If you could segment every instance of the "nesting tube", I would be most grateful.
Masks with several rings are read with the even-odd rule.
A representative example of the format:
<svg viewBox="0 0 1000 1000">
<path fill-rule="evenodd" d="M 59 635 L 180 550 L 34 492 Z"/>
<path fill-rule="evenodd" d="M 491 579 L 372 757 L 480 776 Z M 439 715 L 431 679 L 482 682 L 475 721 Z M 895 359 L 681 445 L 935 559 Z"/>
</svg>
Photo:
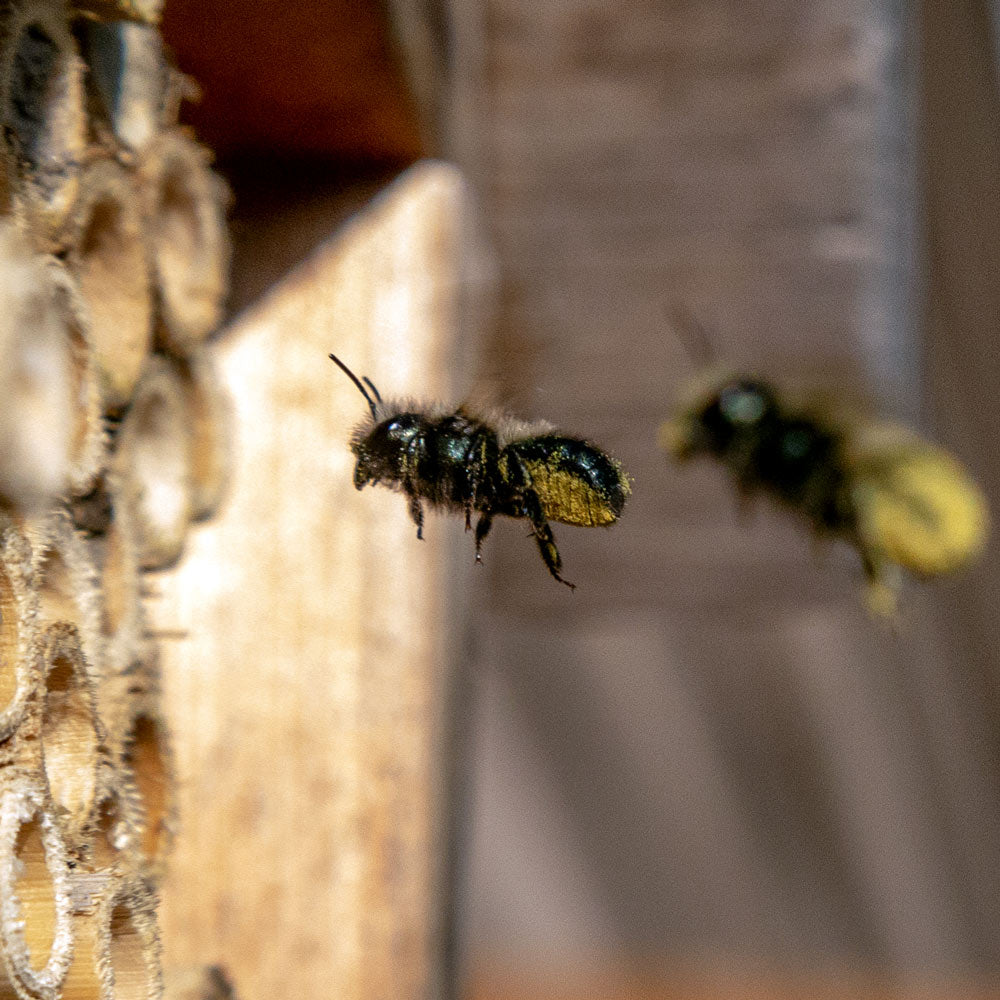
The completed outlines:
<svg viewBox="0 0 1000 1000">
<path fill-rule="evenodd" d="M 130 401 L 151 346 L 153 315 L 152 289 L 142 234 L 142 220 L 137 191 L 123 168 L 109 159 L 92 165 L 81 177 L 80 192 L 62 237 L 67 247 L 66 265 L 76 282 L 90 321 L 90 338 L 105 411 L 118 412 Z"/>
<path fill-rule="evenodd" d="M 229 446 L 231 422 L 231 403 L 220 382 L 215 366 L 206 350 L 202 349 L 187 357 L 174 359 L 171 365 L 178 377 L 185 401 L 191 448 L 190 461 L 192 492 L 192 517 L 196 520 L 206 519 L 214 515 L 222 499 L 229 476 L 231 457 Z"/>
<path fill-rule="evenodd" d="M 98 118 L 119 144 L 129 151 L 136 152 L 144 150 L 162 129 L 171 101 L 173 86 L 159 33 L 154 26 L 118 20 L 109 22 L 87 21 L 80 25 L 83 54 L 89 69 L 88 81 L 92 92 L 91 97 Z"/>
<path fill-rule="evenodd" d="M 151 1000 L 162 995 L 161 945 L 155 912 L 156 896 L 150 883 L 144 879 L 134 876 L 122 882 L 103 908 L 108 945 L 108 963 L 106 968 L 105 985 L 108 1000 Z"/>
<path fill-rule="evenodd" d="M 124 807 L 129 821 L 134 823 L 138 834 L 137 846 L 148 871 L 158 875 L 162 870 L 175 825 L 170 748 L 167 733 L 161 717 L 150 699 L 146 704 L 137 702 L 121 747 L 120 767 Z"/>
<path fill-rule="evenodd" d="M 231 251 L 224 216 L 229 193 L 221 179 L 210 170 L 208 152 L 183 132 L 174 130 L 162 133 L 146 150 L 139 165 L 152 261 L 161 313 L 160 340 L 164 348 L 184 355 L 204 339 L 219 325 L 227 286 Z"/>
<path fill-rule="evenodd" d="M 72 950 L 71 901 L 66 847 L 43 783 L 35 777 L 8 771 L 0 784 L 0 951 L 6 971 L 6 983 L 0 976 L 0 1000 L 18 996 L 41 1000 L 53 1000 L 57 997 L 70 962 Z"/>
<path fill-rule="evenodd" d="M 31 548 L 26 538 L 16 526 L 8 525 L 0 534 L 0 745 L 9 741 L 22 723 L 30 699 L 38 685 L 38 660 L 32 655 L 37 627 L 37 595 L 33 586 L 34 580 Z M 0 746 L 0 760 L 5 756 Z"/>
<path fill-rule="evenodd" d="M 138 828 L 133 815 L 129 814 L 127 801 L 124 796 L 119 773 L 111 768 L 103 772 L 104 778 L 88 836 L 81 855 L 86 870 L 93 872 L 109 871 L 113 869 L 135 869 L 137 860 Z"/>
<path fill-rule="evenodd" d="M 113 470 L 119 484 L 119 503 L 129 506 L 134 525 L 140 566 L 147 569 L 165 568 L 180 556 L 193 509 L 191 458 L 191 433 L 188 423 L 184 392 L 176 372 L 164 360 L 154 357 L 146 369 L 133 402 L 121 426 L 117 442 Z"/>
<path fill-rule="evenodd" d="M 66 492 L 86 491 L 93 482 L 103 457 L 104 438 L 100 418 L 98 389 L 93 368 L 87 318 L 62 263 L 34 252 L 18 229 L 9 222 L 0 222 L 0 400 L 0 496 L 9 506 L 28 511 L 38 510 Z"/>
<path fill-rule="evenodd" d="M 149 882 L 134 873 L 110 877 L 84 876 L 75 879 L 73 927 L 76 938 L 73 960 L 65 976 L 60 1000 L 154 1000 L 162 994 L 161 945 L 155 914 L 155 896 Z"/>
<path fill-rule="evenodd" d="M 101 610 L 97 574 L 84 538 L 74 527 L 68 512 L 58 509 L 44 518 L 30 525 L 27 530 L 32 543 L 38 601 L 38 621 L 43 628 L 56 623 L 68 623 L 77 629 L 87 671 L 96 684 L 103 672 L 104 655 L 100 624 Z"/>
<path fill-rule="evenodd" d="M 53 802 L 60 809 L 64 831 L 71 846 L 79 844 L 92 821 L 98 790 L 104 732 L 96 710 L 94 683 L 88 672 L 75 625 L 60 623 L 48 627 L 40 636 L 41 660 L 44 693 L 41 710 L 40 729 L 43 769 Z"/>
<path fill-rule="evenodd" d="M 98 578 L 100 605 L 100 631 L 104 647 L 104 675 L 111 677 L 126 671 L 142 655 L 146 626 L 141 591 L 141 577 L 133 507 L 121 499 L 117 482 L 113 480 L 108 483 L 110 515 L 101 532 L 88 537 L 87 546 Z"/>
<path fill-rule="evenodd" d="M 61 226 L 75 199 L 86 146 L 86 120 L 82 62 L 67 24 L 66 7 L 58 2 L 30 2 L 7 5 L 2 24 L 3 37 L 0 46 L 0 115 L 13 174 L 10 180 L 15 210 L 24 215 L 35 234 L 43 241 Z"/>
</svg>

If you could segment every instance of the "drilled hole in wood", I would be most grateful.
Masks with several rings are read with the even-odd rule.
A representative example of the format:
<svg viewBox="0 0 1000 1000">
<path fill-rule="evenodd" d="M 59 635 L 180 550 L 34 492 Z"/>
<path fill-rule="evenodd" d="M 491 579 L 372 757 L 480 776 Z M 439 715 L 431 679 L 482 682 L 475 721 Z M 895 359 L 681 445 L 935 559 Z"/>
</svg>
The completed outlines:
<svg viewBox="0 0 1000 1000">
<path fill-rule="evenodd" d="M 55 888 L 46 861 L 46 856 L 39 820 L 33 819 L 21 826 L 15 844 L 15 869 L 18 873 L 14 885 L 14 893 L 20 905 L 24 939 L 28 950 L 28 963 L 31 970 L 39 973 L 48 963 L 55 938 L 56 916 Z"/>
<path fill-rule="evenodd" d="M 42 722 L 42 742 L 44 767 L 52 796 L 56 804 L 66 809 L 71 817 L 78 822 L 84 820 L 91 807 L 96 789 L 96 767 L 98 744 L 91 702 L 86 687 L 73 662 L 61 656 L 55 660 L 47 675 L 45 703 Z"/>
<path fill-rule="evenodd" d="M 148 716 L 140 715 L 135 721 L 125 755 L 126 768 L 131 772 L 139 795 L 142 809 L 141 832 L 141 842 L 143 851 L 150 860 L 156 859 L 161 851 L 168 815 L 168 775 L 165 760 L 164 736 L 158 723 Z"/>
<path fill-rule="evenodd" d="M 114 1000 L 148 1000 L 152 987 L 150 971 L 145 956 L 142 937 L 137 929 L 131 909 L 126 904 L 120 904 L 112 910 L 110 925 L 110 953 L 111 969 L 114 982 Z"/>
</svg>

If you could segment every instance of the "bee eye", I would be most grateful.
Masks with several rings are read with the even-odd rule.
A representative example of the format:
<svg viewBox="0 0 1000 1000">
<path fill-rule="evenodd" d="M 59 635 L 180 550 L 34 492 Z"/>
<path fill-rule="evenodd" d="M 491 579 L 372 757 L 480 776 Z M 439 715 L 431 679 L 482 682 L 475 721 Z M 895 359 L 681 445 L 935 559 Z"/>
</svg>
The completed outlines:
<svg viewBox="0 0 1000 1000">
<path fill-rule="evenodd" d="M 722 414 L 730 423 L 746 425 L 756 423 L 764 414 L 766 407 L 765 399 L 757 389 L 744 386 L 731 386 L 722 391 L 719 398 L 719 406 Z"/>
</svg>

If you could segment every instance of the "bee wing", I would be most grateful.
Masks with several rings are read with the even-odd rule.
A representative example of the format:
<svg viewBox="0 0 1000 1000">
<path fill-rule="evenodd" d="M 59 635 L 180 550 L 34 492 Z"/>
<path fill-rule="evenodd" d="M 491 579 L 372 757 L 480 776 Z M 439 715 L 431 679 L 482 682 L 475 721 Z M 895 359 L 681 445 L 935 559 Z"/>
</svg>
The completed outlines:
<svg viewBox="0 0 1000 1000">
<path fill-rule="evenodd" d="M 886 424 L 873 424 L 855 430 L 849 439 L 846 458 L 860 539 L 867 549 L 924 577 L 954 571 L 979 555 L 985 544 L 990 526 L 986 498 L 962 466 L 951 454 L 918 438 L 903 429 Z"/>
</svg>

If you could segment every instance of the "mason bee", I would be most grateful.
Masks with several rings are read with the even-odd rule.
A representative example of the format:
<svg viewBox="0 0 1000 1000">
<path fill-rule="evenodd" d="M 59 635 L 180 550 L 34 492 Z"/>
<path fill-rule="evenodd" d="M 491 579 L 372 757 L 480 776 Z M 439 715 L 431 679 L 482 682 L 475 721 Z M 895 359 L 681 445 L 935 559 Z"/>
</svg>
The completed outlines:
<svg viewBox="0 0 1000 1000">
<path fill-rule="evenodd" d="M 558 435 L 548 423 L 526 423 L 505 416 L 495 426 L 463 407 L 421 409 L 409 402 L 385 401 L 368 377 L 359 378 L 332 353 L 328 356 L 347 374 L 367 402 L 371 414 L 353 430 L 349 444 L 355 457 L 354 484 L 358 490 L 381 483 L 404 494 L 419 539 L 423 537 L 423 504 L 464 514 L 466 531 L 471 529 L 473 513 L 478 514 L 474 532 L 476 562 L 481 562 L 481 549 L 496 515 L 527 519 L 545 566 L 555 579 L 573 588 L 560 574 L 562 564 L 549 521 L 581 526 L 608 526 L 618 519 L 631 492 L 629 481 L 618 462 L 586 440 Z"/>
<path fill-rule="evenodd" d="M 745 374 L 722 377 L 698 393 L 660 430 L 660 443 L 679 460 L 705 454 L 723 463 L 732 477 L 741 500 L 760 492 L 804 516 L 818 534 L 843 539 L 859 552 L 867 584 L 867 603 L 876 614 L 891 615 L 896 611 L 901 568 L 922 579 L 956 571 L 976 557 L 986 544 L 989 517 L 985 497 L 958 461 L 943 449 L 892 423 L 855 417 L 814 400 L 800 402 L 763 379 Z"/>
</svg>

